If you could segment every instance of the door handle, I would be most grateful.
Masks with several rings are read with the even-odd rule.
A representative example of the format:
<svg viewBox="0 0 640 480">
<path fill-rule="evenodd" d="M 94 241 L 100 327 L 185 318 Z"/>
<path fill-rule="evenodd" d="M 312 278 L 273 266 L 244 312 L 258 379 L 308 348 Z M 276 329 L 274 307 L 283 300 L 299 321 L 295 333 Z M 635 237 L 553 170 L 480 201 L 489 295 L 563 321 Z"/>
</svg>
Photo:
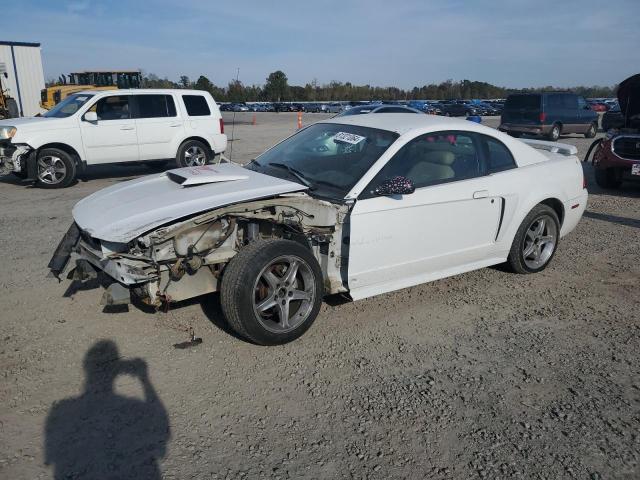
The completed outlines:
<svg viewBox="0 0 640 480">
<path fill-rule="evenodd" d="M 489 196 L 489 192 L 486 190 L 480 190 L 482 191 L 477 191 L 473 193 L 473 198 L 475 199 L 479 199 L 486 198 Z"/>
<path fill-rule="evenodd" d="M 134 130 L 135 127 L 131 126 L 123 126 L 119 129 L 122 130 Z"/>
</svg>

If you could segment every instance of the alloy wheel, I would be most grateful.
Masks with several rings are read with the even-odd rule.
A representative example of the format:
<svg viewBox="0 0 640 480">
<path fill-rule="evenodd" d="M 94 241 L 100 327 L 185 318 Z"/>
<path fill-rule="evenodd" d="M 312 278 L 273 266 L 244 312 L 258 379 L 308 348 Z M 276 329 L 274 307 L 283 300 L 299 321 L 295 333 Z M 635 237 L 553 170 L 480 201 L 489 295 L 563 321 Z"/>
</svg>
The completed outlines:
<svg viewBox="0 0 640 480">
<path fill-rule="evenodd" d="M 522 247 L 522 251 L 524 262 L 528 268 L 535 270 L 540 268 L 546 264 L 552 256 L 555 250 L 557 242 L 557 227 L 555 222 L 550 216 L 545 214 L 540 216 L 533 220 L 526 232 Z"/>
<path fill-rule="evenodd" d="M 259 274 L 254 284 L 254 312 L 259 323 L 267 330 L 276 333 L 284 333 L 293 330 L 305 321 L 312 311 L 316 295 L 314 277 L 311 267 L 301 258 L 291 255 L 285 255 L 272 260 Z"/>
<path fill-rule="evenodd" d="M 203 148 L 194 145 L 186 149 L 184 155 L 184 161 L 185 165 L 190 166 L 198 166 L 205 165 L 206 161 L 206 153 Z"/>
<path fill-rule="evenodd" d="M 54 156 L 43 156 L 37 160 L 38 178 L 39 181 L 45 184 L 54 185 L 63 181 L 67 174 L 67 170 L 66 166 L 61 158 Z"/>
</svg>

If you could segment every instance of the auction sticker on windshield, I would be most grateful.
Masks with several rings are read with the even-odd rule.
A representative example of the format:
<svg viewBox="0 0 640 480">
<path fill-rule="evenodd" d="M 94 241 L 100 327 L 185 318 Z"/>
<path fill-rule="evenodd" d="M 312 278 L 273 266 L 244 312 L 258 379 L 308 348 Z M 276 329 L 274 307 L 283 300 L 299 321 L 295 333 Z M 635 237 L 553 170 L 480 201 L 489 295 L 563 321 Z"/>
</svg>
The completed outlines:
<svg viewBox="0 0 640 480">
<path fill-rule="evenodd" d="M 333 142 L 342 142 L 351 144 L 355 145 L 366 139 L 366 137 L 355 134 L 344 132 L 337 132 L 333 137 Z"/>
</svg>

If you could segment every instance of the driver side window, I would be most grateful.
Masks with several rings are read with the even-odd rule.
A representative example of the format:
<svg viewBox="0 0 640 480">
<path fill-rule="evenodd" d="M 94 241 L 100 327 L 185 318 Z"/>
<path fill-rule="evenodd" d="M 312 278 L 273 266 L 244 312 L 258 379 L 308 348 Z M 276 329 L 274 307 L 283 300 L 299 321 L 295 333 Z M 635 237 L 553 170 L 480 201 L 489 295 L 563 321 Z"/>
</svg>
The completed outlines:
<svg viewBox="0 0 640 480">
<path fill-rule="evenodd" d="M 395 177 L 405 177 L 412 181 L 415 188 L 419 188 L 478 177 L 481 173 L 477 139 L 473 133 L 458 131 L 444 131 L 422 135 L 410 141 L 395 154 L 376 176 L 367 189 L 368 195 L 384 182 Z"/>
<path fill-rule="evenodd" d="M 105 97 L 97 101 L 88 111 L 93 111 L 97 113 L 98 119 L 102 121 L 109 120 L 116 120 L 129 119 L 131 118 L 129 104 L 129 96 L 108 96 L 110 97 Z"/>
</svg>

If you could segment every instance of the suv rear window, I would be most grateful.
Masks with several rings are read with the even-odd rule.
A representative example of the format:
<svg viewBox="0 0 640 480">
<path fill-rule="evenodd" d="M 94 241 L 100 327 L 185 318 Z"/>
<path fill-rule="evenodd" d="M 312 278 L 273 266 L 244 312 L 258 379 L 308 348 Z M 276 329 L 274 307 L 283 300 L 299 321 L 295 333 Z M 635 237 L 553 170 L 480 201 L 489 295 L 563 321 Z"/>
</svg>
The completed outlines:
<svg viewBox="0 0 640 480">
<path fill-rule="evenodd" d="M 508 97 L 505 105 L 505 109 L 540 109 L 540 95 L 524 95 L 513 95 Z"/>
<path fill-rule="evenodd" d="M 211 115 L 211 113 L 205 97 L 201 95 L 184 95 L 182 96 L 188 115 L 191 116 L 207 116 Z"/>
<path fill-rule="evenodd" d="M 148 118 L 171 117 L 176 117 L 176 110 L 174 101 L 172 96 L 168 95 L 157 95 L 135 95 L 138 109 L 136 118 Z"/>
</svg>

